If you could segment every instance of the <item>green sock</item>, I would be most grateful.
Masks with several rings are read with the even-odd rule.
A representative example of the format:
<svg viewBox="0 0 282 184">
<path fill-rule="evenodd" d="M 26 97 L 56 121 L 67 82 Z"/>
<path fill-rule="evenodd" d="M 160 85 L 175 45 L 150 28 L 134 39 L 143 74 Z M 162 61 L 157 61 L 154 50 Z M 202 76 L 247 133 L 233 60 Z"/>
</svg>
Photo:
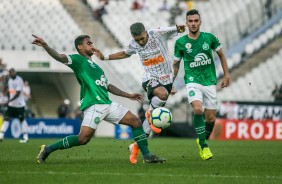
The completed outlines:
<svg viewBox="0 0 282 184">
<path fill-rule="evenodd" d="M 204 123 L 203 115 L 194 115 L 194 119 L 193 121 L 196 131 L 197 134 L 199 139 L 199 142 L 202 148 L 207 147 L 206 139 L 205 130 L 205 121 Z"/>
<path fill-rule="evenodd" d="M 205 130 L 206 140 L 208 140 L 213 130 L 213 129 L 215 122 L 205 122 Z"/>
<path fill-rule="evenodd" d="M 47 147 L 48 152 L 50 152 L 50 153 L 59 149 L 66 149 L 70 148 L 74 146 L 79 146 L 80 144 L 78 139 L 78 135 L 71 135 L 69 136 L 68 136 L 61 140 Z"/>
<path fill-rule="evenodd" d="M 150 155 L 150 152 L 148 148 L 148 144 L 147 137 L 144 131 L 142 126 L 138 128 L 132 128 L 132 132 L 133 134 L 134 140 L 137 144 L 142 153 L 143 156 L 147 156 Z"/>
</svg>

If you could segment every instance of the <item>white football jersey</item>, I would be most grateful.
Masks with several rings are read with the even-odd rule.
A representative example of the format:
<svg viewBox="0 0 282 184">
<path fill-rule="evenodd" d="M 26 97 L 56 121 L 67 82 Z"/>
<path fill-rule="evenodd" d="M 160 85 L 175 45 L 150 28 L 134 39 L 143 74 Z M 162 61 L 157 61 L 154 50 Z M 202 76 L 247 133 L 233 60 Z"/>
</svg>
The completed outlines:
<svg viewBox="0 0 282 184">
<path fill-rule="evenodd" d="M 20 91 L 20 95 L 15 99 L 13 101 L 9 102 L 8 106 L 13 107 L 25 107 L 26 105 L 24 98 L 23 92 L 23 88 L 24 84 L 23 80 L 20 76 L 16 76 L 16 78 L 14 79 L 10 78 L 8 82 L 9 94 L 9 99 L 11 99 L 15 96 L 17 91 Z"/>
<path fill-rule="evenodd" d="M 155 29 L 147 31 L 149 37 L 146 45 L 142 47 L 133 39 L 130 43 L 127 50 L 124 52 L 128 55 L 130 55 L 138 53 L 144 70 L 144 73 L 142 79 L 143 82 L 150 80 L 152 78 L 157 78 L 164 85 L 172 83 L 173 79 L 172 62 L 172 58 L 169 53 L 168 48 L 167 40 L 172 37 L 177 35 L 177 30 L 176 25 L 172 27 L 167 27 Z"/>
</svg>

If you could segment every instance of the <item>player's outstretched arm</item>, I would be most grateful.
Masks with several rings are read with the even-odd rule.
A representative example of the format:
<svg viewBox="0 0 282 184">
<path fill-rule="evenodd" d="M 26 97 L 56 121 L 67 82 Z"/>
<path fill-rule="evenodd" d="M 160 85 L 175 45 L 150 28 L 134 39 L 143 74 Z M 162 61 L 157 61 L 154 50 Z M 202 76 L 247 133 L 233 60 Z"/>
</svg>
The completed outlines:
<svg viewBox="0 0 282 184">
<path fill-rule="evenodd" d="M 121 90 L 115 86 L 111 84 L 109 84 L 107 89 L 108 89 L 109 92 L 115 95 L 131 99 L 132 100 L 138 101 L 138 102 L 142 103 L 144 101 L 144 97 L 140 94 L 136 93 L 130 94 Z"/>
<path fill-rule="evenodd" d="M 217 51 L 217 53 L 219 57 L 221 64 L 221 65 L 223 69 L 224 74 L 224 78 L 221 85 L 222 88 L 229 86 L 229 72 L 228 67 L 227 60 L 224 54 L 222 49 L 221 49 Z"/>
<path fill-rule="evenodd" d="M 180 65 L 180 61 L 178 61 L 174 60 L 173 65 L 173 74 L 174 72 L 173 81 L 173 83 L 178 73 Z"/>
<path fill-rule="evenodd" d="M 50 47 L 48 45 L 43 39 L 33 34 L 31 35 L 35 38 L 32 43 L 32 44 L 36 44 L 35 45 L 43 47 L 51 57 L 52 57 L 56 60 L 62 63 L 68 63 L 68 60 L 66 55 L 62 54 L 60 54 L 56 51 Z"/>
<path fill-rule="evenodd" d="M 105 58 L 101 60 L 113 60 L 124 59 L 130 57 L 130 55 L 128 55 L 124 52 L 126 51 L 122 51 L 112 54 L 109 55 L 104 57 Z"/>
</svg>

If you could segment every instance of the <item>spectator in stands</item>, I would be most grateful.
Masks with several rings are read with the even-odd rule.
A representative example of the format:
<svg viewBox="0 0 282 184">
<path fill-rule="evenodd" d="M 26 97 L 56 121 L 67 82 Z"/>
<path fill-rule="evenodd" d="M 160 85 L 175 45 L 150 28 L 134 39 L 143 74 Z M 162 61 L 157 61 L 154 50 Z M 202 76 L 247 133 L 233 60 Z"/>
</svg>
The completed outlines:
<svg viewBox="0 0 282 184">
<path fill-rule="evenodd" d="M 107 11 L 105 7 L 107 6 L 109 2 L 107 1 L 99 1 L 99 5 L 98 8 L 93 11 L 93 13 L 94 19 L 99 20 L 97 21 L 102 22 L 102 16 L 105 14 L 107 14 Z"/>
<path fill-rule="evenodd" d="M 169 21 L 170 25 L 174 25 L 175 24 L 175 20 L 177 16 L 182 14 L 183 10 L 181 9 L 178 1 L 173 5 L 175 6 L 171 7 L 170 12 L 170 17 Z"/>
<path fill-rule="evenodd" d="M 169 6 L 167 2 L 167 0 L 163 0 L 163 1 L 160 7 L 159 6 L 159 11 L 168 11 L 169 10 Z"/>
<path fill-rule="evenodd" d="M 227 87 L 229 84 L 229 74 L 227 60 L 223 51 L 222 46 L 217 37 L 211 33 L 199 31 L 202 21 L 199 12 L 196 10 L 191 10 L 186 13 L 186 22 L 189 32 L 176 40 L 174 50 L 174 61 L 173 65 L 174 73 L 174 80 L 179 70 L 181 60 L 183 59 L 185 73 L 184 78 L 187 91 L 187 95 L 189 103 L 193 109 L 194 116 L 193 118 L 193 122 L 198 136 L 197 143 L 199 150 L 200 157 L 204 160 L 208 160 L 213 157 L 209 147 L 207 141 L 213 130 L 216 119 L 216 115 L 218 106 L 216 87 L 217 83 L 217 79 L 213 54 L 213 50 L 217 53 L 224 73 L 223 81 L 221 84 L 221 88 Z"/>
<path fill-rule="evenodd" d="M 282 83 L 279 88 L 278 84 L 276 84 L 274 90 L 272 91 L 272 95 L 274 98 L 274 102 L 280 102 L 278 103 L 282 102 Z"/>
<path fill-rule="evenodd" d="M 63 102 L 63 103 L 60 104 L 57 110 L 58 118 L 70 118 L 71 116 L 71 112 L 70 101 L 69 99 L 65 99 Z"/>
<path fill-rule="evenodd" d="M 131 10 L 141 10 L 142 9 L 142 5 L 141 4 L 138 0 L 134 0 L 131 6 Z"/>
<path fill-rule="evenodd" d="M 92 57 L 95 53 L 96 56 L 101 55 L 100 51 L 94 47 L 93 43 L 88 35 L 81 35 L 76 38 L 74 42 L 78 54 L 74 54 L 70 55 L 60 54 L 49 46 L 42 38 L 32 35 L 35 39 L 32 43 L 37 45 L 43 47 L 48 54 L 59 62 L 67 65 L 74 71 L 75 75 L 81 86 L 81 108 L 84 112 L 84 118 L 78 135 L 70 135 L 61 140 L 49 145 L 42 145 L 39 153 L 37 163 L 44 163 L 48 156 L 54 151 L 71 148 L 75 146 L 82 146 L 87 144 L 93 136 L 97 128 L 99 123 L 103 120 L 113 124 L 123 124 L 131 127 L 133 136 L 138 145 L 143 155 L 143 163 L 162 163 L 167 160 L 154 155 L 149 151 L 147 138 L 139 118 L 133 114 L 125 107 L 117 103 L 110 100 L 109 96 L 109 92 L 117 96 L 127 98 L 135 101 L 142 102 L 144 99 L 142 95 L 137 93 L 128 93 L 120 89 L 109 82 L 102 68 L 98 66 Z"/>
<path fill-rule="evenodd" d="M 271 9 L 272 5 L 272 0 L 266 0 L 265 5 L 266 14 L 268 18 L 271 18 L 272 16 L 272 7 Z"/>
</svg>

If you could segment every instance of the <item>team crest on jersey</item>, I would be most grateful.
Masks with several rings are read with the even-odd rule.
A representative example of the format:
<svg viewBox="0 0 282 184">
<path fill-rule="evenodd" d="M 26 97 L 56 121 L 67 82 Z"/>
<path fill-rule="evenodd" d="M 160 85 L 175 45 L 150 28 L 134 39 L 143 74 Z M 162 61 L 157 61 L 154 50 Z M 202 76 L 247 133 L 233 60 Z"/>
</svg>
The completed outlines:
<svg viewBox="0 0 282 184">
<path fill-rule="evenodd" d="M 203 45 L 202 44 L 202 49 L 205 50 L 209 50 L 209 46 L 205 41 Z"/>
<path fill-rule="evenodd" d="M 192 48 L 191 43 L 187 43 L 185 46 L 187 50 L 186 49 L 187 53 L 191 53 L 192 51 L 191 46 Z"/>
<path fill-rule="evenodd" d="M 154 49 L 158 48 L 157 47 L 157 44 L 155 40 L 152 40 L 149 42 L 149 46 L 153 48 Z"/>
<path fill-rule="evenodd" d="M 94 120 L 95 125 L 96 124 L 99 124 L 100 120 L 99 116 L 98 118 L 97 116 Z"/>
<path fill-rule="evenodd" d="M 190 76 L 189 79 L 190 81 L 194 81 L 194 77 Z"/>
<path fill-rule="evenodd" d="M 190 92 L 189 90 L 189 95 L 190 97 L 195 96 L 195 93 L 192 89 Z"/>
</svg>

